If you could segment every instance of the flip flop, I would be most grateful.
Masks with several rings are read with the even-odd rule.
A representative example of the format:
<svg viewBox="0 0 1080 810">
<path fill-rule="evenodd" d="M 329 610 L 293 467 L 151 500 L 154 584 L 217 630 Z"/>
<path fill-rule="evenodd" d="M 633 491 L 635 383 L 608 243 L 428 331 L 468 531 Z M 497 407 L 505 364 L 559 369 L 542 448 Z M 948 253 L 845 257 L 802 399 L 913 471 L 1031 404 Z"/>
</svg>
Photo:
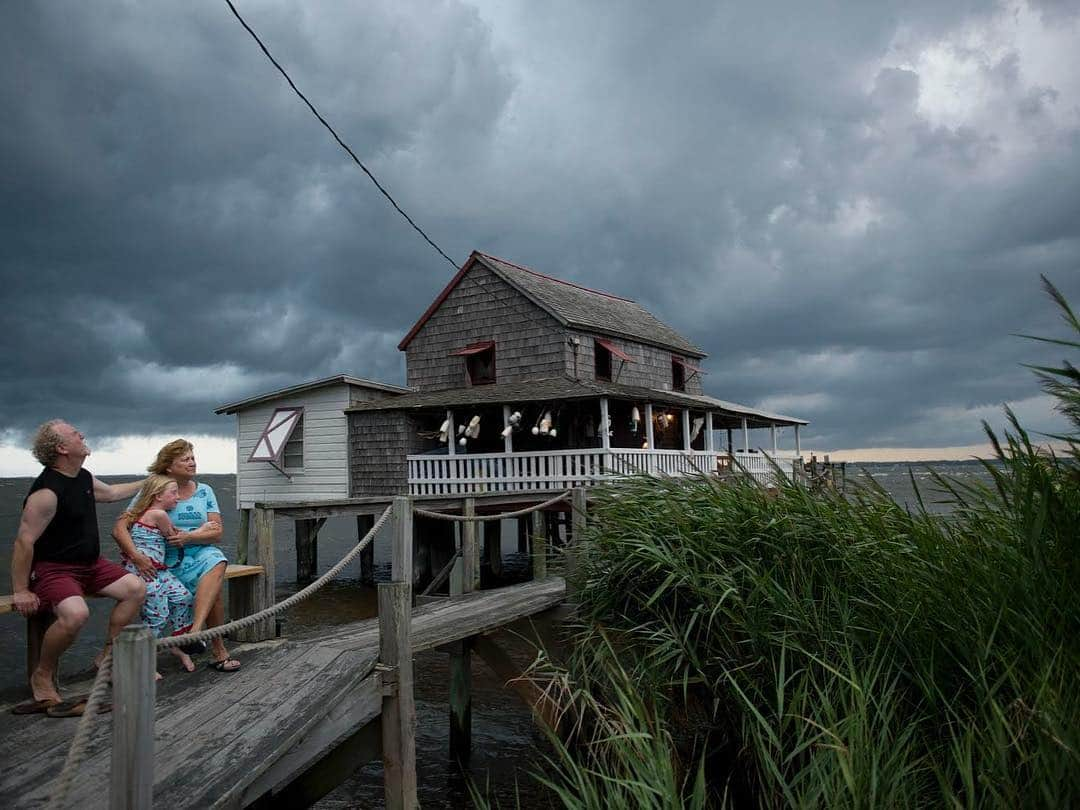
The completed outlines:
<svg viewBox="0 0 1080 810">
<path fill-rule="evenodd" d="M 232 673 L 238 671 L 242 665 L 240 661 L 232 658 L 227 658 L 220 660 L 216 660 L 208 664 L 208 666 L 218 672 L 227 673 Z M 237 666 L 228 666 L 229 663 L 233 663 Z"/>
<path fill-rule="evenodd" d="M 41 713 L 46 713 L 49 708 L 59 705 L 62 701 L 49 698 L 49 699 L 36 700 L 32 699 L 15 705 L 11 710 L 11 713 L 17 715 L 27 715 Z"/>
<path fill-rule="evenodd" d="M 88 697 L 84 696 L 75 699 L 62 702 L 47 709 L 45 713 L 50 717 L 59 718 L 80 717 L 85 713 Z M 97 714 L 101 714 L 111 712 L 112 708 L 111 704 L 102 704 L 97 707 Z"/>
</svg>

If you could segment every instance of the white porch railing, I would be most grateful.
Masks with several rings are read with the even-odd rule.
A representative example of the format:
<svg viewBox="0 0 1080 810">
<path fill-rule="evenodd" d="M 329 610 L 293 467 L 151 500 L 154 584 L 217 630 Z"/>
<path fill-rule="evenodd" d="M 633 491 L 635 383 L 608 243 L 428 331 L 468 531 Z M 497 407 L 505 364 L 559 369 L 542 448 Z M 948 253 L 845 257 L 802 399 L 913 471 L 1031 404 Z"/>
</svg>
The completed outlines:
<svg viewBox="0 0 1080 810">
<path fill-rule="evenodd" d="M 409 491 L 411 495 L 455 495 L 494 492 L 517 492 L 539 490 L 561 490 L 640 473 L 675 476 L 717 472 L 719 458 L 728 456 L 722 452 L 612 448 L 608 450 L 598 448 L 560 451 L 450 455 L 407 455 Z M 766 454 L 735 452 L 738 464 L 764 484 L 774 483 L 776 472 Z M 794 452 L 781 452 L 771 458 L 787 473 L 795 456 Z"/>
</svg>

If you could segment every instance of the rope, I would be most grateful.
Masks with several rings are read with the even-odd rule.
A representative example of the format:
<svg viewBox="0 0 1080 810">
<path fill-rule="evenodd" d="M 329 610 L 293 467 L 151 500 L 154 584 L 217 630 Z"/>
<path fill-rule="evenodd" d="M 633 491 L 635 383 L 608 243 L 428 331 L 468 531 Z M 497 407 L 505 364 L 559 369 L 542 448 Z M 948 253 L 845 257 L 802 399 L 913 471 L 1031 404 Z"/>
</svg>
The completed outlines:
<svg viewBox="0 0 1080 810">
<path fill-rule="evenodd" d="M 289 609 L 311 596 L 333 579 L 351 562 L 360 554 L 391 516 L 392 507 L 388 507 L 361 541 L 332 568 L 317 580 L 287 599 L 252 615 L 212 628 L 195 633 L 159 638 L 156 644 L 159 649 L 181 646 L 194 641 L 209 641 L 223 636 L 232 631 L 248 627 Z"/>
<path fill-rule="evenodd" d="M 332 568 L 325 574 L 307 587 L 285 600 L 250 616 L 196 633 L 168 637 L 156 640 L 157 649 L 180 646 L 196 640 L 207 641 L 221 637 L 231 631 L 244 628 L 289 609 L 312 595 L 333 579 L 371 543 L 375 535 L 392 515 L 392 508 L 387 508 L 362 540 Z M 76 771 L 84 760 L 89 730 L 100 703 L 111 684 L 112 653 L 111 649 L 103 659 L 88 697 L 86 707 L 78 725 L 58 780 L 57 788 L 50 802 L 50 807 L 57 810 L 63 807 Z"/>
<path fill-rule="evenodd" d="M 98 672 L 87 699 L 84 711 L 79 721 L 61 772 L 57 779 L 57 786 L 50 800 L 49 807 L 58 810 L 64 806 L 77 769 L 85 759 L 90 727 L 93 721 L 98 715 L 98 708 L 111 685 L 112 652 L 110 648 L 98 666 Z"/>
<path fill-rule="evenodd" d="M 460 522 L 476 521 L 480 522 L 514 518 L 529 514 L 568 499 L 573 491 L 567 490 L 562 493 L 543 503 L 516 511 L 501 514 L 465 516 L 432 511 L 414 507 L 414 513 L 421 516 L 441 520 Z"/>
</svg>

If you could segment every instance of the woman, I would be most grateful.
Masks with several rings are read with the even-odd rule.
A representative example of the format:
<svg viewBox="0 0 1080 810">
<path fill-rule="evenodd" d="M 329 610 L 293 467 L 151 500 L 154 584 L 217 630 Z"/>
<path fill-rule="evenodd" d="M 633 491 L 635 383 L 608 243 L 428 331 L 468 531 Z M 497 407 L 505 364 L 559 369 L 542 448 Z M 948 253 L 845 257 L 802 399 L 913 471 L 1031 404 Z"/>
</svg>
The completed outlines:
<svg viewBox="0 0 1080 810">
<path fill-rule="evenodd" d="M 178 438 L 162 447 L 153 463 L 148 469 L 151 473 L 169 476 L 178 483 L 179 502 L 167 514 L 179 532 L 170 540 L 165 562 L 170 571 L 194 594 L 192 633 L 224 623 L 224 603 L 222 591 L 227 561 L 219 546 L 223 533 L 220 510 L 211 486 L 195 482 L 196 465 L 192 443 Z M 114 526 L 113 536 L 124 554 L 144 578 L 153 576 L 155 572 L 154 561 L 137 550 L 125 521 L 122 516 Z M 242 664 L 230 657 L 222 638 L 212 640 L 213 668 L 220 672 L 235 672 Z"/>
</svg>

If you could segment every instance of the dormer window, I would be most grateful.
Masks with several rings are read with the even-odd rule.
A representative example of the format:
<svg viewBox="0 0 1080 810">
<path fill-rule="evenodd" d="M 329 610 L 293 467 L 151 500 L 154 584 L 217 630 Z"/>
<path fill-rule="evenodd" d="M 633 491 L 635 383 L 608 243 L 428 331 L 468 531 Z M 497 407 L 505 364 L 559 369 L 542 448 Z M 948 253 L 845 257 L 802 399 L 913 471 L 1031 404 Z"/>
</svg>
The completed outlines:
<svg viewBox="0 0 1080 810">
<path fill-rule="evenodd" d="M 595 380 L 613 381 L 612 369 L 614 358 L 624 362 L 632 362 L 632 358 L 607 339 L 598 338 L 594 339 L 594 362 Z"/>
<path fill-rule="evenodd" d="M 463 356 L 465 360 L 467 382 L 472 385 L 490 384 L 496 382 L 495 347 L 494 340 L 475 343 L 451 352 L 451 356 Z"/>
<path fill-rule="evenodd" d="M 681 360 L 673 357 L 671 366 L 672 368 L 672 391 L 685 391 L 685 371 L 683 366 Z"/>
</svg>

